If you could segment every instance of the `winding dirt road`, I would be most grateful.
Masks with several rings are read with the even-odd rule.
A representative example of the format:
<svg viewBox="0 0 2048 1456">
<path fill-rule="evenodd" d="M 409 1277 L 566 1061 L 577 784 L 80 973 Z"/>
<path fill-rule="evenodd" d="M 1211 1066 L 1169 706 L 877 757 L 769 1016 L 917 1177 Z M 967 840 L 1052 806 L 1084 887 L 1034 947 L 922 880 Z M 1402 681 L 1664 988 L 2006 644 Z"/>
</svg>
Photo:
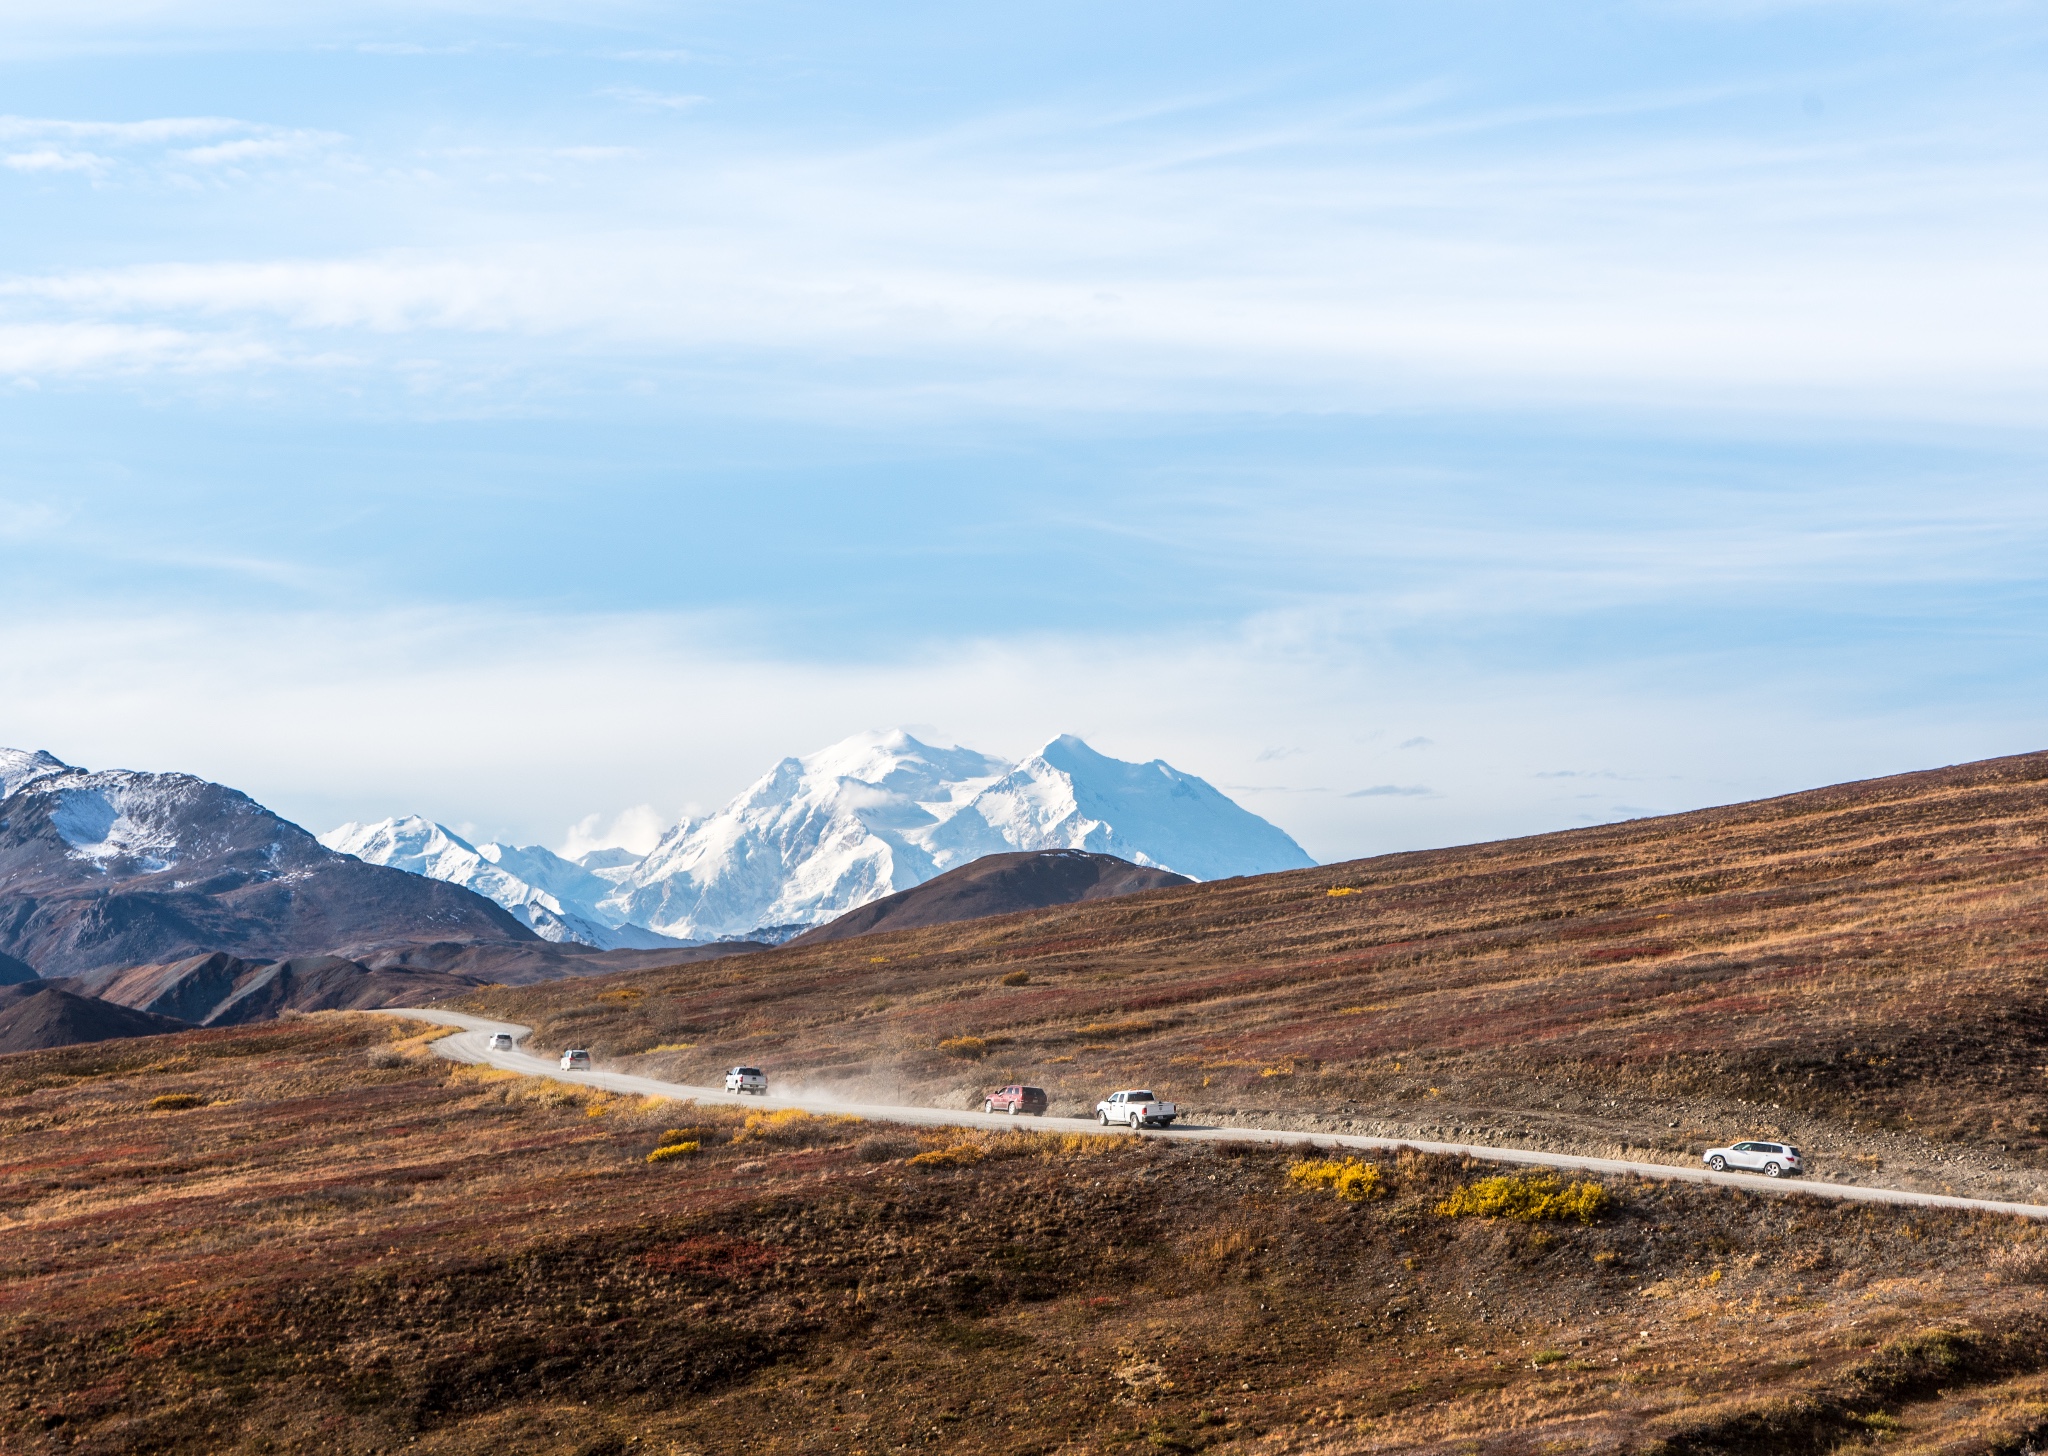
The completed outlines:
<svg viewBox="0 0 2048 1456">
<path fill-rule="evenodd" d="M 1036 1131 L 1265 1143 L 1328 1150 L 1386 1151 L 1404 1147 L 1431 1154 L 1465 1155 L 1485 1162 L 1728 1186 L 1756 1192 L 1803 1195 L 1850 1201 L 1956 1209 L 2048 1220 L 2048 1205 L 2007 1202 L 1857 1185 L 1767 1179 L 1761 1176 L 1514 1148 L 1334 1134 L 1190 1124 L 1140 1134 L 1083 1119 L 1039 1117 L 1021 1124 Z M 1005 1115 L 915 1106 L 855 1104 L 820 1098 L 757 1097 L 622 1073 L 562 1071 L 556 1059 L 521 1050 L 495 1051 L 487 1046 L 490 1035 L 503 1032 L 522 1042 L 531 1028 L 439 1008 L 390 1008 L 375 1013 L 463 1029 L 432 1044 L 444 1058 L 623 1093 L 682 1100 L 773 1109 L 794 1107 L 815 1113 L 851 1114 L 872 1121 L 914 1125 L 1015 1129 L 1020 1119 Z"/>
</svg>

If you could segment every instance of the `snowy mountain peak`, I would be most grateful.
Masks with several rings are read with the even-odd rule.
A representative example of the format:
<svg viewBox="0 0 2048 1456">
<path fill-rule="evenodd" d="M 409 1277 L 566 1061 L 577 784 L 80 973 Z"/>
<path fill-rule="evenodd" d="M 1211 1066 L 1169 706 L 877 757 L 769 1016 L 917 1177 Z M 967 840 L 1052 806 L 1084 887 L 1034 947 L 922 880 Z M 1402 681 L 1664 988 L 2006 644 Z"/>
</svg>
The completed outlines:
<svg viewBox="0 0 2048 1456">
<path fill-rule="evenodd" d="M 1284 832 L 1162 760 L 1134 764 L 1101 754 L 1076 735 L 1059 735 L 1023 762 L 923 742 L 902 728 L 859 733 L 801 757 L 783 757 L 715 814 L 674 824 L 644 858 L 619 849 L 596 850 L 573 861 L 539 848 L 469 842 L 418 815 L 337 829 L 321 843 L 364 859 L 462 885 L 496 901 L 546 938 L 610 946 L 746 938 L 781 939 L 990 853 L 1071 849 L 1109 855 L 1203 879 L 1310 866 L 1313 862 Z"/>
<path fill-rule="evenodd" d="M 1138 765 L 1103 756 L 1073 734 L 1055 738 L 1038 754 L 1017 764 L 961 747 L 935 747 L 900 729 L 858 734 L 802 758 L 785 758 L 709 819 L 678 825 L 618 885 L 603 907 L 672 935 L 699 938 L 781 935 L 816 924 L 986 854 L 1025 849 L 1083 848 L 1205 879 L 1313 864 L 1284 832 L 1239 807 L 1203 781 L 1159 761 Z"/>
<path fill-rule="evenodd" d="M 29 751 L 0 747 L 0 798 L 7 798 L 36 780 L 59 774 L 82 772 L 43 750 Z"/>
<path fill-rule="evenodd" d="M 324 846 L 372 863 L 463 886 L 498 903 L 547 941 L 577 941 L 604 949 L 627 947 L 653 948 L 672 943 L 671 939 L 604 913 L 596 903 L 614 888 L 607 880 L 543 848 L 489 844 L 475 846 L 436 822 L 412 814 L 365 825 L 351 822 L 319 837 Z"/>
</svg>

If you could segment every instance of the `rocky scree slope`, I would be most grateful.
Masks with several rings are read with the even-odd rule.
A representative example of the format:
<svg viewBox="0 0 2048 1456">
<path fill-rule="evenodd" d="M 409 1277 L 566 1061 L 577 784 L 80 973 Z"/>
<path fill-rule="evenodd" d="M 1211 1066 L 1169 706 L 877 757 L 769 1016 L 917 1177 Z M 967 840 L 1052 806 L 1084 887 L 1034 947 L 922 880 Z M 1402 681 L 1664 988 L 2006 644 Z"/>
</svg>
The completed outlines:
<svg viewBox="0 0 2048 1456">
<path fill-rule="evenodd" d="M 1832 787 L 1744 805 L 1461 848 L 1413 853 L 762 953 L 717 964 L 478 994 L 464 1005 L 536 1026 L 538 1046 L 588 1045 L 615 1066 L 702 1084 L 736 1061 L 762 1065 L 774 1080 L 871 1099 L 973 1106 L 986 1088 L 1020 1080 L 1048 1087 L 1056 1112 L 1083 1113 L 1109 1088 L 1149 1086 L 1206 1118 L 1687 1160 L 1734 1136 L 1789 1136 L 1818 1157 L 1821 1175 L 2001 1197 L 2048 1197 L 2048 753 Z"/>
</svg>

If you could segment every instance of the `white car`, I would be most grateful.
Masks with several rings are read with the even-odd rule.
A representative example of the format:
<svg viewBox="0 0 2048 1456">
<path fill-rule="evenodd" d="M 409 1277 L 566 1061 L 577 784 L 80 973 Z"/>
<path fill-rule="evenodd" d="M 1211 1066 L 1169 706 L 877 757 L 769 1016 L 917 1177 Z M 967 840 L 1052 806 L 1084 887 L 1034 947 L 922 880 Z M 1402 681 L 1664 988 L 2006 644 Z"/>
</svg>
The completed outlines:
<svg viewBox="0 0 2048 1456">
<path fill-rule="evenodd" d="M 765 1096 L 767 1091 L 766 1077 L 759 1068 L 744 1066 L 737 1066 L 727 1071 L 724 1086 L 728 1093 L 748 1093 Z"/>
<path fill-rule="evenodd" d="M 559 1065 L 562 1070 L 576 1070 L 587 1071 L 591 1069 L 591 1060 L 589 1052 L 583 1049 L 569 1049 L 562 1054 Z"/>
<path fill-rule="evenodd" d="M 1134 1129 L 1156 1126 L 1170 1126 L 1179 1113 L 1176 1105 L 1156 1098 L 1150 1090 L 1126 1090 L 1114 1092 L 1096 1106 L 1100 1124 L 1121 1123 Z"/>
<path fill-rule="evenodd" d="M 1703 1161 L 1716 1172 L 1731 1171 L 1761 1172 L 1768 1177 L 1796 1176 L 1803 1172 L 1803 1159 L 1797 1147 L 1776 1142 L 1744 1141 L 1725 1148 L 1710 1149 L 1703 1156 Z"/>
<path fill-rule="evenodd" d="M 488 1049 L 494 1051 L 509 1051 L 514 1049 L 514 1039 L 510 1033 L 501 1032 L 492 1034 L 488 1042 Z"/>
</svg>

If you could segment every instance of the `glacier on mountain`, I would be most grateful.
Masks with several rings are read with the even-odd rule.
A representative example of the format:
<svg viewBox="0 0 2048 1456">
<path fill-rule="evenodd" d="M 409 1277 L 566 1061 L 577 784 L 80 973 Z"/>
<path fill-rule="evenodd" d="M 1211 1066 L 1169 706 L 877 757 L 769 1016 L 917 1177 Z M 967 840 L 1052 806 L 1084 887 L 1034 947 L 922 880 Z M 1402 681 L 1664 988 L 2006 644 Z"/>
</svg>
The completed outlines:
<svg viewBox="0 0 2048 1456">
<path fill-rule="evenodd" d="M 937 748 L 896 730 L 858 735 L 806 757 L 785 759 L 715 815 L 672 828 L 648 856 L 622 877 L 602 908 L 676 937 L 781 939 L 988 853 L 1059 848 L 1087 849 L 1205 879 L 1311 866 L 1314 862 L 1289 836 L 1198 779 L 1157 760 L 1142 765 L 1108 758 L 1069 734 L 1055 739 L 1039 753 L 1015 765 L 965 748 Z"/>
<path fill-rule="evenodd" d="M 349 823 L 318 837 L 324 846 L 372 863 L 463 886 L 498 903 L 544 939 L 555 942 L 576 941 L 603 949 L 654 948 L 683 943 L 601 910 L 597 903 L 614 889 L 612 882 L 539 846 L 473 845 L 439 824 L 415 815 L 366 824 Z"/>
<path fill-rule="evenodd" d="M 594 850 L 574 862 L 541 848 L 471 843 L 418 816 L 336 828 L 320 842 L 369 861 L 460 884 L 492 899 L 549 940 L 577 940 L 603 948 L 740 939 L 780 940 L 989 853 L 1067 848 L 1104 853 L 1204 880 L 1311 866 L 1314 862 L 1288 835 L 1197 778 L 1160 761 L 1133 763 L 1107 757 L 1067 734 L 1018 763 L 959 747 L 936 747 L 896 730 L 860 734 L 804 757 L 785 758 L 714 815 L 678 822 L 644 858 L 618 848 Z"/>
</svg>

